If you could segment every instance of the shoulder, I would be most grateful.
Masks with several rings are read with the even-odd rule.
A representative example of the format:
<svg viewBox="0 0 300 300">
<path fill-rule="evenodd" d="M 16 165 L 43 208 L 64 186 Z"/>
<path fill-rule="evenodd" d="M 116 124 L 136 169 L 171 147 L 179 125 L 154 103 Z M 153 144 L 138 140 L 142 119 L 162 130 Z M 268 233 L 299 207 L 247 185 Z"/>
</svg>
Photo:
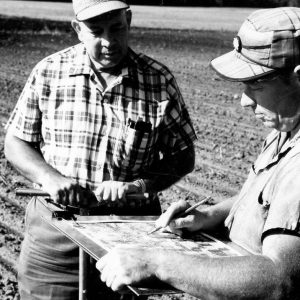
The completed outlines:
<svg viewBox="0 0 300 300">
<path fill-rule="evenodd" d="M 174 76 L 168 67 L 163 63 L 143 53 L 136 53 L 130 49 L 130 56 L 140 70 L 143 70 L 143 72 L 155 74 L 166 77 L 166 79 L 170 80 L 174 78 Z"/>
<path fill-rule="evenodd" d="M 36 65 L 35 69 L 39 69 L 58 68 L 62 68 L 65 66 L 69 66 L 73 63 L 78 52 L 80 48 L 80 44 L 74 46 L 72 46 L 57 52 L 48 56 L 43 59 Z"/>
</svg>

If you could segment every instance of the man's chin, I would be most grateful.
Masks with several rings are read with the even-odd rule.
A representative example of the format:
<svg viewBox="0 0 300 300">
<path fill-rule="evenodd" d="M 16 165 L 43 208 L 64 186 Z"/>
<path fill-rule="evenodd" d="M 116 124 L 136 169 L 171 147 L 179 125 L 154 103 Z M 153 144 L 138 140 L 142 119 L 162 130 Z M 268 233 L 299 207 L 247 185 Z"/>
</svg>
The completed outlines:
<svg viewBox="0 0 300 300">
<path fill-rule="evenodd" d="M 99 67 L 99 69 L 104 71 L 107 70 L 112 69 L 118 66 L 120 62 L 119 61 L 115 62 L 117 61 L 102 61 L 98 63 Z"/>
<path fill-rule="evenodd" d="M 272 121 L 264 119 L 261 119 L 262 122 L 265 127 L 273 129 L 277 129 L 276 126 L 277 128 L 277 124 L 276 124 Z"/>
</svg>

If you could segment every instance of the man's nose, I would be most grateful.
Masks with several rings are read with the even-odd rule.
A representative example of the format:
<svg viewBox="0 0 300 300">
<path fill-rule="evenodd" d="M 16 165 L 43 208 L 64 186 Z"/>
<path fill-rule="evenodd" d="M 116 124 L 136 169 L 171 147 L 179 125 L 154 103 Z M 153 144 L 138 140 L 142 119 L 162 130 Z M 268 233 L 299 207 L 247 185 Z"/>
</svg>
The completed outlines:
<svg viewBox="0 0 300 300">
<path fill-rule="evenodd" d="M 256 105 L 256 102 L 253 100 L 244 92 L 241 97 L 241 106 L 244 107 L 252 107 Z"/>
<path fill-rule="evenodd" d="M 114 39 L 113 34 L 108 31 L 107 31 L 103 32 L 103 33 L 101 37 L 101 44 L 103 47 L 107 47 L 108 46 L 112 43 Z"/>
</svg>

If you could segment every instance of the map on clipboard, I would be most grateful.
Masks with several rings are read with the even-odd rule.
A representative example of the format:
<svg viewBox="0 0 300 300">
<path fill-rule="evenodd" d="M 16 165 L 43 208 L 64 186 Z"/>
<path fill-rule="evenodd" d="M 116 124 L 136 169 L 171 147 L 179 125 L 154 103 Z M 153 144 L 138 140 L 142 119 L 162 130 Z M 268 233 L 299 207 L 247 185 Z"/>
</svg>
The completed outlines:
<svg viewBox="0 0 300 300">
<path fill-rule="evenodd" d="M 171 250 L 182 251 L 190 253 L 195 253 L 200 256 L 214 257 L 235 256 L 241 255 L 240 253 L 234 249 L 222 242 L 207 234 L 200 232 L 187 237 L 182 238 L 172 233 L 159 231 L 149 235 L 148 233 L 155 227 L 153 222 L 127 222 L 103 222 L 91 223 L 79 222 L 80 225 L 76 229 L 88 238 L 92 240 L 101 247 L 108 251 L 116 246 L 126 245 L 130 245 L 153 248 L 161 248 Z"/>
</svg>

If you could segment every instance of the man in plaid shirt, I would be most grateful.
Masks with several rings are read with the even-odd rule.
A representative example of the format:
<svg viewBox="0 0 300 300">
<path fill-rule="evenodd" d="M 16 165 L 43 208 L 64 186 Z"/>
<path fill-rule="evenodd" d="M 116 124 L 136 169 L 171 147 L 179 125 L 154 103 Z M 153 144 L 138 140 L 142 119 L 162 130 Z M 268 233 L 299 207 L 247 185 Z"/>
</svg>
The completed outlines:
<svg viewBox="0 0 300 300">
<path fill-rule="evenodd" d="M 29 78 L 9 121 L 5 145 L 5 152 L 8 160 L 26 177 L 41 187 L 57 203 L 65 205 L 92 207 L 104 202 L 109 204 L 100 213 L 146 214 L 151 215 L 160 213 L 159 201 L 155 194 L 171 185 L 194 168 L 194 150 L 193 143 L 196 138 L 186 107 L 173 75 L 164 65 L 142 54 L 137 54 L 128 47 L 128 39 L 131 13 L 124 1 L 98 0 L 74 0 L 73 4 L 76 17 L 72 24 L 81 43 L 45 58 L 34 68 Z M 42 203 L 33 199 L 27 207 L 25 236 L 20 257 L 19 276 L 19 288 L 22 299 L 76 299 L 78 295 L 78 248 L 40 219 L 40 215 L 49 213 Z M 126 195 L 131 193 L 148 193 L 152 195 L 146 202 L 139 202 L 136 206 L 126 201 Z"/>
</svg>

